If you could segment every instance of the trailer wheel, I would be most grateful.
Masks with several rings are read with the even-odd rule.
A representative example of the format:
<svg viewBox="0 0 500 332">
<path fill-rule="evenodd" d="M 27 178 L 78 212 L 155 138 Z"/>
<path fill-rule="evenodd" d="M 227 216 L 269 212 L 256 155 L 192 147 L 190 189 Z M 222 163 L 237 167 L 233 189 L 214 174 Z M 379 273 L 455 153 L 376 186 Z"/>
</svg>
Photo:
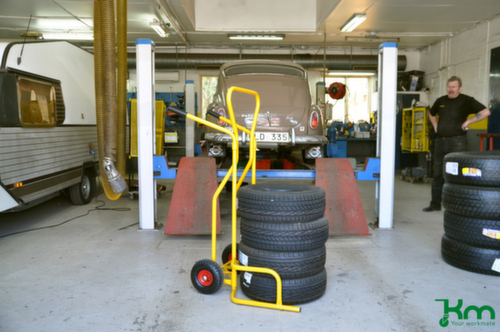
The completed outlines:
<svg viewBox="0 0 500 332">
<path fill-rule="evenodd" d="M 223 271 L 219 265 L 215 262 L 209 259 L 205 259 L 199 261 L 195 263 L 191 271 L 191 280 L 194 287 L 200 292 L 204 294 L 212 294 L 217 292 L 221 287 L 223 283 L 224 279 Z"/>
<path fill-rule="evenodd" d="M 88 172 L 85 172 L 82 177 L 81 182 L 70 187 L 69 191 L 71 202 L 75 205 L 84 205 L 90 202 L 95 191 L 96 186 L 95 177 Z"/>
</svg>

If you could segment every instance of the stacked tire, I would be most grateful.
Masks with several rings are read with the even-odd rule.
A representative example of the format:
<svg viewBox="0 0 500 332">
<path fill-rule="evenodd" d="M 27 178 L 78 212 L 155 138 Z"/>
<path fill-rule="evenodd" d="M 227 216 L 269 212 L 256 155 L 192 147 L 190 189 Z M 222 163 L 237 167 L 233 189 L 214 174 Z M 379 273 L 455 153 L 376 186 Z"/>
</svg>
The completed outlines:
<svg viewBox="0 0 500 332">
<path fill-rule="evenodd" d="M 240 230 L 241 234 L 241 241 L 238 246 L 238 259 L 242 265 L 274 269 L 280 275 L 282 282 L 282 298 L 283 304 L 297 304 L 309 302 L 317 299 L 323 295 L 326 289 L 326 273 L 325 269 L 326 255 L 325 244 L 329 235 L 329 222 L 325 215 L 325 193 L 322 188 L 311 185 L 279 183 L 265 183 L 243 187 L 238 192 L 238 214 L 241 218 Z M 241 272 L 240 277 L 240 283 L 243 293 L 252 299 L 265 302 L 276 302 L 276 280 L 271 274 L 261 273 Z"/>
<path fill-rule="evenodd" d="M 493 150 L 485 152 L 459 152 L 446 155 L 444 161 L 445 168 L 444 173 L 445 184 L 443 188 L 444 223 L 445 234 L 442 238 L 442 244 L 441 248 L 443 259 L 449 264 L 458 268 L 478 273 L 500 276 L 500 151 Z"/>
</svg>

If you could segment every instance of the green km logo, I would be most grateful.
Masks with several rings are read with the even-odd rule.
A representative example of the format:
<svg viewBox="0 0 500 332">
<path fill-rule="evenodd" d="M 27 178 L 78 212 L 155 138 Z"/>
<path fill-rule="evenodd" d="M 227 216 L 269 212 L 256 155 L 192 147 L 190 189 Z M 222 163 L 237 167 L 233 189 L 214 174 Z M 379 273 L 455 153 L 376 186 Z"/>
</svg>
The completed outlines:
<svg viewBox="0 0 500 332">
<path fill-rule="evenodd" d="M 492 307 L 487 305 L 480 307 L 473 305 L 468 306 L 462 311 L 463 300 L 459 298 L 457 305 L 454 307 L 450 307 L 448 299 L 436 299 L 435 301 L 444 301 L 444 311 L 443 318 L 440 319 L 439 324 L 443 327 L 447 327 L 450 323 L 454 326 L 495 326 L 495 322 L 492 321 L 495 320 L 495 312 Z M 477 321 L 469 321 L 469 313 L 474 310 L 476 314 Z M 483 311 L 489 311 L 490 321 L 483 321 Z M 450 316 L 450 313 L 455 313 L 457 317 L 458 321 L 449 320 Z M 461 320 L 467 320 L 465 322 Z"/>
</svg>

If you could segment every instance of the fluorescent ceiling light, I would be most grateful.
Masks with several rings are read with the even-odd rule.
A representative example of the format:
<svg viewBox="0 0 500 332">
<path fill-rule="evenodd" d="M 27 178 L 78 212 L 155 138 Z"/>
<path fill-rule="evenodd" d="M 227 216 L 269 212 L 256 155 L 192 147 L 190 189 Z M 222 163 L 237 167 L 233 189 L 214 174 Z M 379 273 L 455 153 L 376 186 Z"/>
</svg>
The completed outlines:
<svg viewBox="0 0 500 332">
<path fill-rule="evenodd" d="M 163 38 L 165 37 L 169 37 L 169 33 L 167 32 L 165 28 L 161 23 L 156 20 L 154 20 L 154 21 L 150 23 L 150 26 L 157 32 L 159 36 Z"/>
<path fill-rule="evenodd" d="M 390 38 L 380 37 L 356 37 L 346 36 L 344 41 L 359 42 L 368 42 L 373 43 L 392 42 L 398 42 L 399 44 L 399 38 L 395 38 L 389 37 Z"/>
<path fill-rule="evenodd" d="M 364 14 L 355 14 L 340 28 L 341 32 L 350 32 L 354 30 L 357 27 L 364 21 L 366 20 L 366 15 Z"/>
<path fill-rule="evenodd" d="M 42 36 L 44 35 L 40 32 L 36 31 L 27 31 L 29 32 L 20 34 L 20 37 L 28 37 L 26 38 L 34 37 L 36 39 L 44 37 Z"/>
<path fill-rule="evenodd" d="M 93 34 L 69 33 L 44 33 L 41 37 L 41 38 L 46 39 L 67 40 L 93 40 Z"/>
<path fill-rule="evenodd" d="M 286 35 L 228 35 L 228 38 L 234 40 L 283 40 L 285 36 Z"/>
<path fill-rule="evenodd" d="M 332 76 L 374 76 L 375 74 L 375 72 L 371 72 L 365 71 L 366 72 L 356 71 L 329 71 L 329 73 L 328 74 Z"/>
</svg>

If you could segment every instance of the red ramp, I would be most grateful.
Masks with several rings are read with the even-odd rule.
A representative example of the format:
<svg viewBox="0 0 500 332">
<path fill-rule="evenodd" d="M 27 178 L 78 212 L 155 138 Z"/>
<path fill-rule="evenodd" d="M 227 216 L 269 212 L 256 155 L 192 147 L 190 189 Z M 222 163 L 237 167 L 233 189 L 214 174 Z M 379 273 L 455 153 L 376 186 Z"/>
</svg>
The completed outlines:
<svg viewBox="0 0 500 332">
<path fill-rule="evenodd" d="M 325 214 L 329 221 L 329 236 L 369 235 L 369 231 L 352 167 L 348 159 L 340 158 L 321 158 L 316 160 L 316 185 L 324 189 L 326 193 L 326 209 Z"/>
<path fill-rule="evenodd" d="M 183 157 L 180 161 L 175 182 L 170 206 L 166 223 L 165 230 L 165 235 L 180 235 L 184 234 L 205 235 L 210 235 L 212 232 L 212 198 L 218 187 L 215 159 L 204 157 Z M 221 224 L 219 202 L 217 200 L 217 234 L 221 234 Z"/>
</svg>

